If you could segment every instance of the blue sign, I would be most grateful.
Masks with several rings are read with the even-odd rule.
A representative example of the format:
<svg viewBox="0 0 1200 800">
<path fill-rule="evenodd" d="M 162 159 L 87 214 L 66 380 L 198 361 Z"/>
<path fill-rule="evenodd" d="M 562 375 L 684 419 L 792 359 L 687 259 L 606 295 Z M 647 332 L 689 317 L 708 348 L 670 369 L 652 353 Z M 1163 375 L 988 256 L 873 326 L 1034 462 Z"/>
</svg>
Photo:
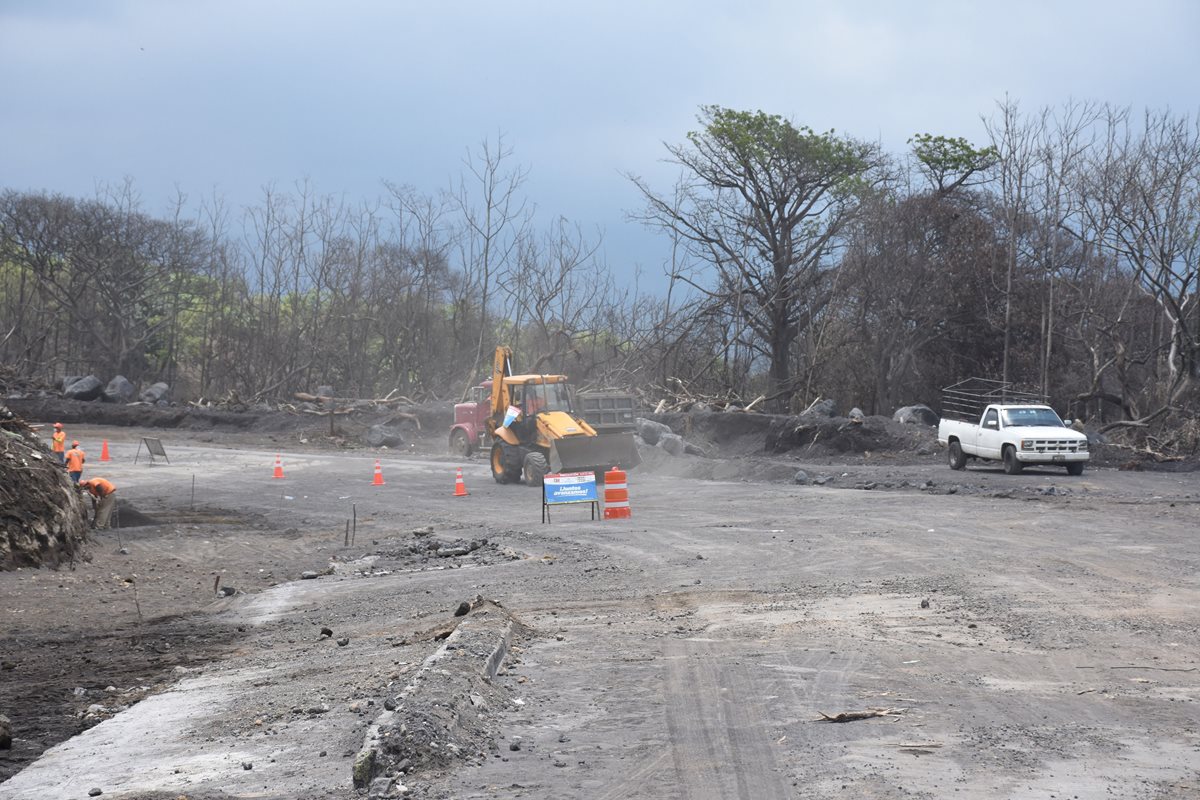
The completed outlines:
<svg viewBox="0 0 1200 800">
<path fill-rule="evenodd" d="M 589 503 L 598 503 L 598 498 L 595 472 L 581 472 L 575 473 L 547 474 L 543 480 L 544 504 Z"/>
</svg>

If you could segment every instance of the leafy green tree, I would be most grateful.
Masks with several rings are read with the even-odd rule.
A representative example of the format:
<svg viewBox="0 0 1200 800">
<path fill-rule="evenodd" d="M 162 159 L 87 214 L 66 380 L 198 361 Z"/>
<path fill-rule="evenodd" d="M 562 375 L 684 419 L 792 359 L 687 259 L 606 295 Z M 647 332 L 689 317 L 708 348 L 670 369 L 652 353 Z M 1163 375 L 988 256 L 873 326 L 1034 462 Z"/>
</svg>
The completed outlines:
<svg viewBox="0 0 1200 800">
<path fill-rule="evenodd" d="M 997 151 L 995 147 L 976 148 L 962 137 L 949 137 L 925 133 L 914 136 L 908 140 L 920 171 L 929 181 L 940 195 L 946 195 L 961 187 L 977 184 L 987 178 L 986 173 L 997 163 Z"/>
<path fill-rule="evenodd" d="M 792 375 L 793 347 L 802 333 L 812 325 L 831 298 L 839 237 L 857 207 L 857 195 L 875 181 L 879 155 L 875 145 L 827 132 L 820 134 L 775 115 L 705 106 L 698 117 L 703 127 L 688 134 L 686 145 L 666 145 L 672 161 L 682 167 L 683 183 L 669 198 L 656 193 L 640 178 L 631 178 L 647 201 L 641 220 L 685 240 L 691 256 L 710 267 L 712 273 L 684 279 L 707 297 L 709 304 L 724 308 L 746 330 L 751 347 L 768 361 L 769 408 L 785 411 L 796 388 Z"/>
</svg>

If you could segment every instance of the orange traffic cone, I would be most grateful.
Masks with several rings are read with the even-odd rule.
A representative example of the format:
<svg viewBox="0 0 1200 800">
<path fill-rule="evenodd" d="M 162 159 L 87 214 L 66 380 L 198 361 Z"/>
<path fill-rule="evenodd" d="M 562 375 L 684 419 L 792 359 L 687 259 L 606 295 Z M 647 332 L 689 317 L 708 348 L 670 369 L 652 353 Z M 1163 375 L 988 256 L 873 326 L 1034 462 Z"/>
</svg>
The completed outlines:
<svg viewBox="0 0 1200 800">
<path fill-rule="evenodd" d="M 281 479 L 285 477 L 284 475 L 281 456 L 277 454 L 274 468 L 273 479 Z"/>
<path fill-rule="evenodd" d="M 377 459 L 375 465 L 374 476 L 372 485 L 379 486 L 385 485 L 381 469 L 381 464 L 379 459 Z"/>
<path fill-rule="evenodd" d="M 463 478 L 461 467 L 457 469 L 454 496 L 459 497 L 468 495 Z"/>
<path fill-rule="evenodd" d="M 103 440 L 101 452 L 99 461 L 103 462 L 107 462 L 111 460 L 109 455 L 109 451 L 108 447 L 107 440 Z"/>
</svg>

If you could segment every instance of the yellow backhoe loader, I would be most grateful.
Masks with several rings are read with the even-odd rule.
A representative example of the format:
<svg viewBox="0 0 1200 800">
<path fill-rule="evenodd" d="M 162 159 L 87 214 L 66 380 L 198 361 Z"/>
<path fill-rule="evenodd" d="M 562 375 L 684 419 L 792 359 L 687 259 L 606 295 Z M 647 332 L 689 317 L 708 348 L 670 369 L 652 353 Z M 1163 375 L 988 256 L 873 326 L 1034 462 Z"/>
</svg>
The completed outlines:
<svg viewBox="0 0 1200 800">
<path fill-rule="evenodd" d="M 492 440 L 491 467 L 494 479 L 501 484 L 520 481 L 540 487 L 547 472 L 602 472 L 614 466 L 627 470 L 641 462 L 632 434 L 628 432 L 600 435 L 572 409 L 572 389 L 565 375 L 514 375 L 512 369 L 512 350 L 507 346 L 498 346 L 495 351 L 491 392 L 491 413 L 485 424 Z"/>
</svg>

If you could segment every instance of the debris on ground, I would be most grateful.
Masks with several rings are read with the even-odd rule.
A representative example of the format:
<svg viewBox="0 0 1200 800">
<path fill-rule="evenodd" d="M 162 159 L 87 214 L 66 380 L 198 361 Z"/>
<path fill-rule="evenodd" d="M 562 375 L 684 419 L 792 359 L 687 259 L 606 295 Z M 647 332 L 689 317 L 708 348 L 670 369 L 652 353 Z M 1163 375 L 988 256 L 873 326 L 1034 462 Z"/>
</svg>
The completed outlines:
<svg viewBox="0 0 1200 800">
<path fill-rule="evenodd" d="M 369 730 L 353 765 L 354 786 L 378 791 L 373 783 L 381 776 L 411 776 L 415 773 L 453 769 L 464 762 L 478 764 L 497 749 L 498 721 L 495 714 L 512 704 L 506 690 L 493 682 L 509 654 L 514 639 L 529 632 L 499 605 L 477 597 L 470 611 L 444 639 L 440 649 L 430 656 L 393 700 L 394 710 L 384 709 Z"/>
<path fill-rule="evenodd" d="M 844 417 L 805 414 L 801 416 L 772 418 L 765 436 L 765 447 L 768 452 L 777 453 L 800 449 L 807 454 L 822 456 L 830 454 L 897 452 L 916 451 L 924 444 L 929 444 L 937 436 L 933 430 L 924 430 L 881 416 L 866 416 L 853 419 Z"/>
<path fill-rule="evenodd" d="M 875 718 L 888 717 L 897 718 L 909 709 L 906 708 L 873 708 L 862 711 L 841 712 L 833 715 L 829 715 L 819 711 L 817 713 L 821 716 L 815 721 L 841 723 Z"/>
</svg>

